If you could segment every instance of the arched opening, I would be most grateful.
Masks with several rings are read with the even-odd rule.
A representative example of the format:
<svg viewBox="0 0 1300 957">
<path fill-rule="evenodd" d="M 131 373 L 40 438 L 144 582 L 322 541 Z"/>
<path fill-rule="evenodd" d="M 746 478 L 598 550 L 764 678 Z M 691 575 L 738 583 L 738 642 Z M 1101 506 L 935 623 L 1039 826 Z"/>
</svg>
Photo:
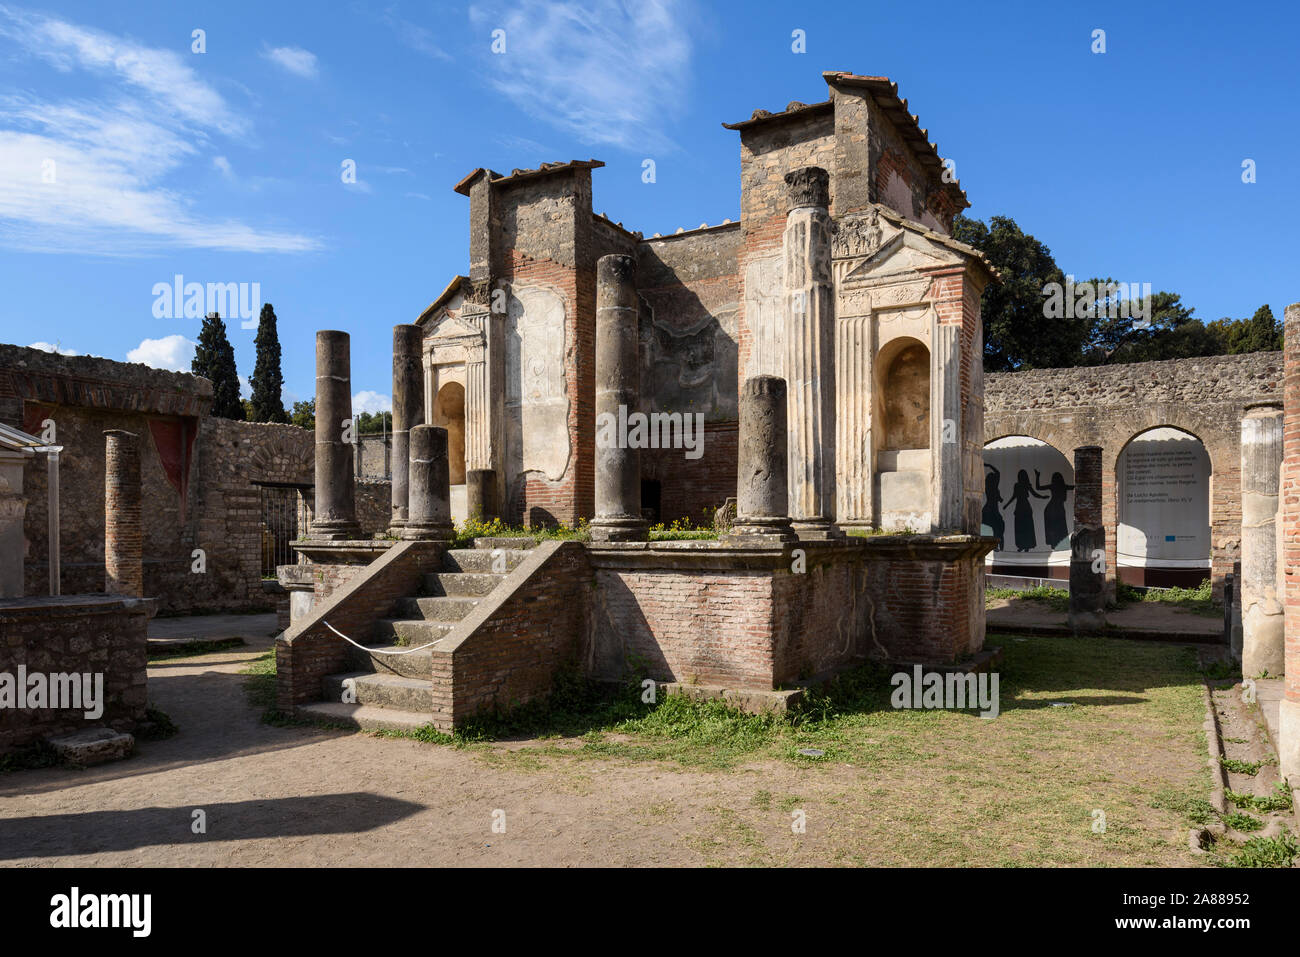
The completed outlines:
<svg viewBox="0 0 1300 957">
<path fill-rule="evenodd" d="M 879 423 L 874 440 L 876 452 L 876 473 L 874 477 L 879 527 L 890 530 L 909 529 L 915 532 L 929 532 L 931 524 L 932 483 L 930 401 L 930 353 L 925 344 L 914 338 L 903 337 L 887 342 L 876 358 L 875 421 Z"/>
<path fill-rule="evenodd" d="M 1015 435 L 1000 438 L 986 444 L 983 453 L 984 500 L 981 513 L 981 533 L 997 538 L 999 543 L 986 559 L 990 574 L 1025 579 L 1068 579 L 1074 504 L 1074 475 L 1071 461 L 1054 446 L 1029 436 Z"/>
<path fill-rule="evenodd" d="M 465 394 L 464 387 L 458 382 L 448 382 L 440 388 L 435 398 L 433 408 L 432 425 L 448 430 L 448 453 L 450 480 L 451 485 L 465 485 L 465 420 L 464 416 Z"/>
<path fill-rule="evenodd" d="M 1134 436 L 1121 451 L 1116 464 L 1117 496 L 1117 525 L 1116 542 L 1117 574 L 1120 581 L 1132 585 L 1193 587 L 1211 575 L 1210 496 L 1211 460 L 1201 440 L 1189 432 L 1168 426 L 1149 429 Z"/>
<path fill-rule="evenodd" d="M 899 340 L 897 351 L 884 367 L 881 383 L 884 409 L 884 426 L 885 432 L 882 449 L 891 451 L 928 449 L 930 444 L 930 354 L 925 345 L 915 339 Z"/>
</svg>

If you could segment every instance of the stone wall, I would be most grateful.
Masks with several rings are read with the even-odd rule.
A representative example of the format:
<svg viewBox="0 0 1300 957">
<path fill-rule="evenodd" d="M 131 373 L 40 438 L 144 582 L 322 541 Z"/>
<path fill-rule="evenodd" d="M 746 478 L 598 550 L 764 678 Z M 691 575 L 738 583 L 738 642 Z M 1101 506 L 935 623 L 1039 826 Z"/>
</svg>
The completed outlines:
<svg viewBox="0 0 1300 957">
<path fill-rule="evenodd" d="M 104 510 L 105 430 L 120 429 L 139 435 L 143 512 L 144 592 L 159 599 L 161 611 L 176 613 L 202 609 L 253 610 L 272 606 L 262 588 L 263 486 L 293 486 L 312 494 L 313 433 L 291 425 L 246 423 L 210 417 L 211 383 L 200 377 L 98 358 L 57 356 L 38 350 L 0 344 L 0 420 L 39 435 L 46 419 L 54 422 L 60 455 L 61 584 L 64 594 L 90 594 L 104 591 Z M 47 481 L 45 457 L 36 456 L 25 465 L 25 592 L 30 596 L 48 592 Z"/>
<path fill-rule="evenodd" d="M 1281 403 L 1282 354 L 1271 352 L 1094 367 L 1039 370 L 988 375 L 985 380 L 985 442 L 1009 435 L 1025 435 L 1053 446 L 1072 461 L 1074 449 L 1089 444 L 1103 447 L 1103 520 L 1106 530 L 1108 581 L 1115 583 L 1118 508 L 1116 469 L 1121 451 L 1134 436 L 1151 428 L 1166 426 L 1181 429 L 1202 440 L 1211 461 L 1211 560 L 1215 595 L 1221 594 L 1223 581 L 1240 555 L 1240 426 L 1248 405 L 1269 402 Z"/>
<path fill-rule="evenodd" d="M 27 598 L 0 600 L 0 672 L 17 678 L 19 666 L 24 666 L 29 674 L 103 674 L 103 713 L 98 720 L 86 719 L 84 708 L 63 710 L 0 708 L 0 755 L 30 744 L 45 736 L 66 734 L 101 725 L 130 732 L 144 719 L 147 705 L 147 623 L 155 608 L 151 601 L 100 596 L 67 596 L 59 598 Z"/>
<path fill-rule="evenodd" d="M 357 481 L 355 497 L 357 521 L 362 530 L 363 536 L 367 538 L 387 536 L 392 517 L 392 483 L 388 480 L 373 478 L 367 478 Z"/>
</svg>

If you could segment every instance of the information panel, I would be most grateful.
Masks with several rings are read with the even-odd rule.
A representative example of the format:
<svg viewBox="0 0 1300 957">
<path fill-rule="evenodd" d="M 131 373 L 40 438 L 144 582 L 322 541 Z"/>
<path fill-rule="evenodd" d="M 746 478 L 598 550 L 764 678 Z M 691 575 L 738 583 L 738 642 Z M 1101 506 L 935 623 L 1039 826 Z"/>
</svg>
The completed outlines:
<svg viewBox="0 0 1300 957">
<path fill-rule="evenodd" d="M 1120 565 L 1155 568 L 1210 567 L 1209 487 L 1210 483 L 1210 460 L 1204 446 L 1196 437 L 1175 428 L 1159 428 L 1140 434 L 1122 451 L 1117 465 L 1119 522 L 1117 533 L 1117 557 Z"/>
</svg>

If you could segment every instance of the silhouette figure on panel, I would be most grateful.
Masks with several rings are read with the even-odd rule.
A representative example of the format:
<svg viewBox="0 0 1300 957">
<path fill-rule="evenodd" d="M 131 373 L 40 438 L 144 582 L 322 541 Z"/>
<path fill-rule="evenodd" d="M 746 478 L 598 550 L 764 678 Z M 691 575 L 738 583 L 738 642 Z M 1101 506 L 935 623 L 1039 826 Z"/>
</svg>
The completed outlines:
<svg viewBox="0 0 1300 957">
<path fill-rule="evenodd" d="M 1049 497 L 1035 492 L 1031 484 L 1026 470 L 1020 469 L 1012 494 L 1003 508 L 1007 508 L 1014 503 L 1016 507 L 1014 514 L 1014 528 L 1017 552 L 1029 552 L 1037 546 L 1037 540 L 1032 503 L 1029 498 L 1047 499 Z"/>
<path fill-rule="evenodd" d="M 1074 490 L 1075 486 L 1065 482 L 1062 473 L 1054 471 L 1050 484 L 1046 486 L 1042 484 L 1039 470 L 1035 469 L 1035 484 L 1038 491 L 1050 491 L 1050 498 L 1044 510 L 1044 533 L 1045 543 L 1054 550 L 1061 547 L 1063 542 L 1068 545 L 1069 537 L 1065 506 L 1067 493 Z"/>
<path fill-rule="evenodd" d="M 989 463 L 984 463 L 984 467 L 990 471 L 986 475 L 986 483 L 985 488 L 986 496 L 982 511 L 982 523 L 990 528 L 993 534 L 997 539 L 996 551 L 1004 550 L 1005 521 L 1001 515 L 998 507 L 1002 501 L 1000 490 L 1000 471 Z"/>
</svg>

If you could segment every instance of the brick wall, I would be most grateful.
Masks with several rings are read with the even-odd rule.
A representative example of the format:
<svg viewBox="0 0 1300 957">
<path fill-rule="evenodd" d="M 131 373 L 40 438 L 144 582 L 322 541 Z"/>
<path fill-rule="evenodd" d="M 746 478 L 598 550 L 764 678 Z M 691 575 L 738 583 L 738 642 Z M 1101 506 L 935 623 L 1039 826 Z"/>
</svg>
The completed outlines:
<svg viewBox="0 0 1300 957">
<path fill-rule="evenodd" d="M 583 546 L 575 541 L 542 543 L 502 586 L 508 594 L 498 605 L 485 601 L 461 623 L 466 633 L 459 641 L 455 631 L 433 651 L 434 725 L 445 730 L 475 714 L 514 706 L 551 694 L 557 672 L 569 665 L 579 669 L 583 636 L 587 633 L 592 574 Z"/>
<path fill-rule="evenodd" d="M 104 710 L 100 720 L 87 720 L 82 710 L 0 708 L 0 755 L 46 736 L 64 734 L 102 725 L 129 732 L 144 718 L 147 705 L 147 623 L 155 605 L 148 601 L 88 596 L 0 600 L 0 672 L 16 677 L 20 664 L 30 673 L 102 673 Z"/>
</svg>

